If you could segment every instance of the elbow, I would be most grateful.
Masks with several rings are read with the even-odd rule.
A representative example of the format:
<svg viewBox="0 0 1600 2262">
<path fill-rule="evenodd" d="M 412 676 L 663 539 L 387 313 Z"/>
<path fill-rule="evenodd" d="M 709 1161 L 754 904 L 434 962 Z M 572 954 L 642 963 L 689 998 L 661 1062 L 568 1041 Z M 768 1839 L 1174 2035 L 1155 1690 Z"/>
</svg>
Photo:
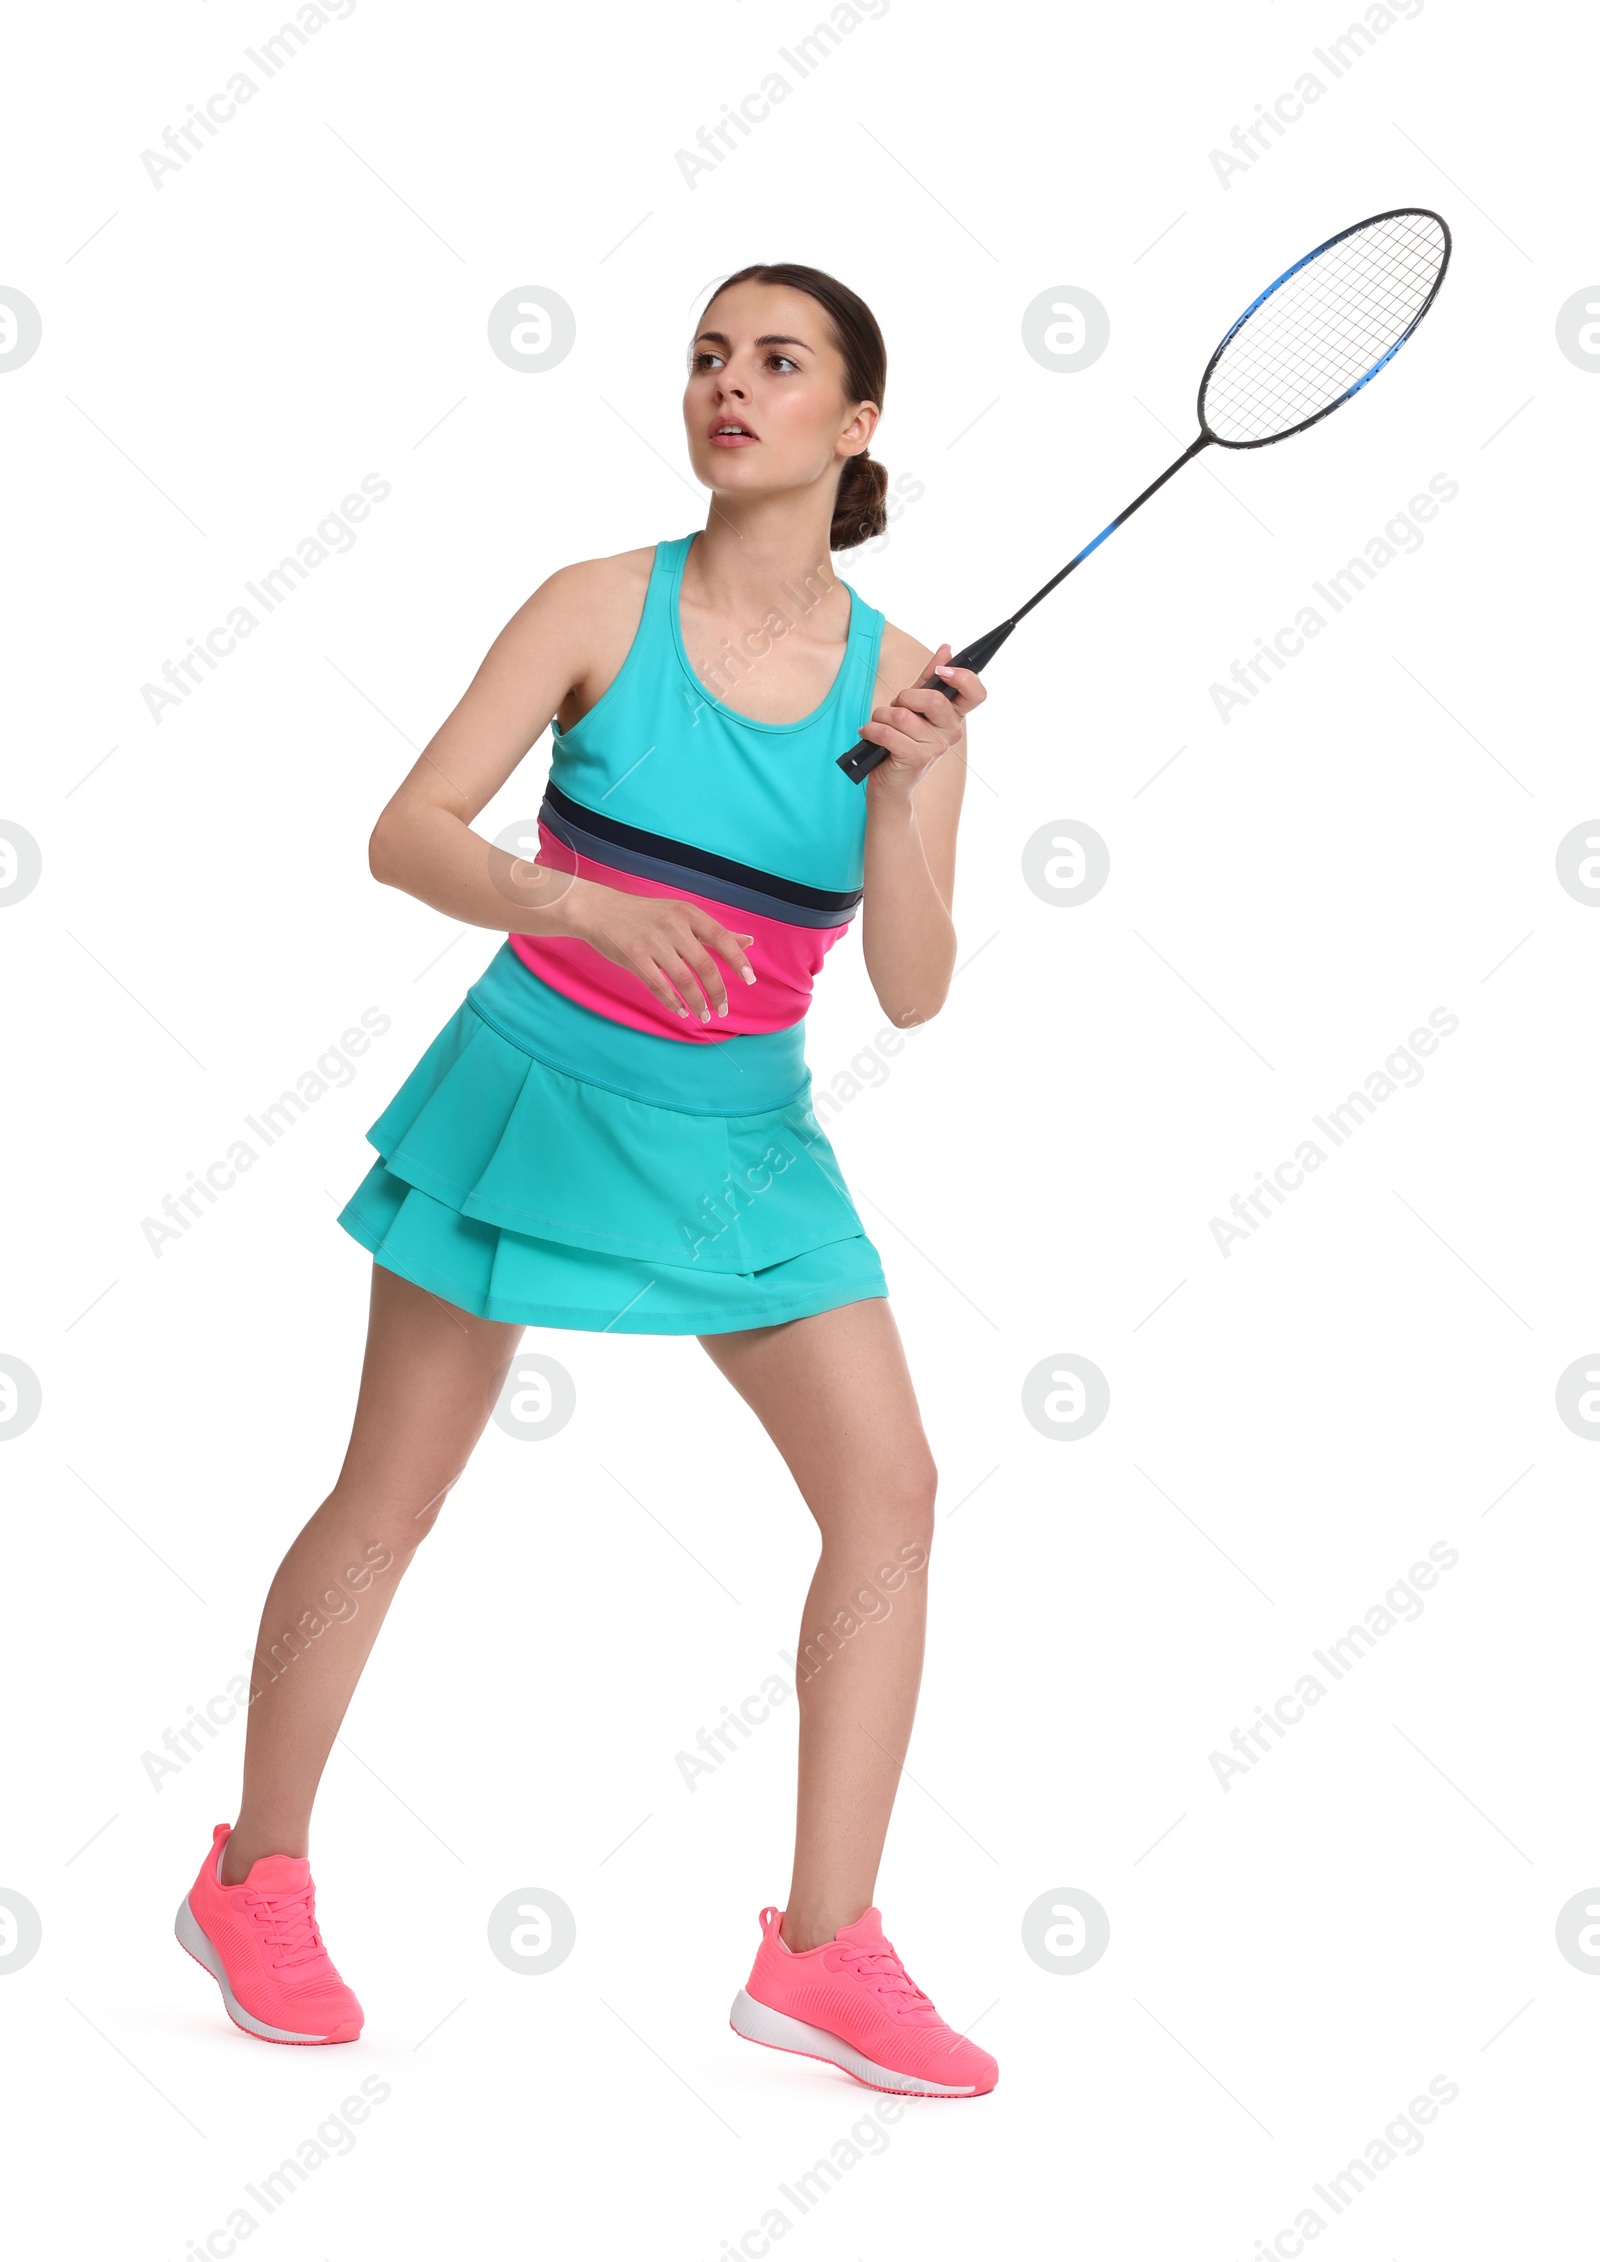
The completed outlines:
<svg viewBox="0 0 1600 2262">
<path fill-rule="evenodd" d="M 914 1002 L 892 1005 L 880 997 L 879 1002 L 890 1022 L 898 1029 L 911 1029 L 925 1024 L 937 1016 L 946 1001 L 947 993 L 942 993 L 937 997 L 925 997 Z"/>
<path fill-rule="evenodd" d="M 368 867 L 373 878 L 382 884 L 392 884 L 394 875 L 392 834 L 381 815 L 368 838 Z"/>
<path fill-rule="evenodd" d="M 872 947 L 863 936 L 866 968 L 876 998 L 888 1021 L 898 1029 L 916 1028 L 934 1019 L 946 1004 L 956 967 L 956 936 L 946 914 L 943 947 L 903 948 L 891 951 Z"/>
</svg>

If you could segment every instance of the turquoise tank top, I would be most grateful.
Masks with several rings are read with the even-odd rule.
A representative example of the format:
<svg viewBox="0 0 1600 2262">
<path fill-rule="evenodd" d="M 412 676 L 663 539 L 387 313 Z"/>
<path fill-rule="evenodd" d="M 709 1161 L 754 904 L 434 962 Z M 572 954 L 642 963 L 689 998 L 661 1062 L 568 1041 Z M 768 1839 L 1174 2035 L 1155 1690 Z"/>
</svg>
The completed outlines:
<svg viewBox="0 0 1600 2262">
<path fill-rule="evenodd" d="M 696 676 L 684 647 L 678 597 L 693 534 L 657 545 L 638 629 L 617 676 L 592 708 L 568 731 L 555 730 L 548 783 L 539 814 L 539 861 L 622 891 L 696 901 L 732 931 L 756 936 L 748 952 L 757 983 L 728 980 L 729 1014 L 706 1024 L 668 1008 L 632 973 L 575 938 L 512 935 L 509 943 L 524 967 L 573 1003 L 616 1025 L 691 1045 L 726 1045 L 799 1027 L 826 951 L 845 933 L 862 900 L 867 796 L 837 765 L 871 714 L 884 617 L 848 587 L 851 609 L 845 649 L 834 683 L 814 711 L 792 723 L 767 723 L 737 712 Z M 752 666 L 822 592 L 796 588 L 745 642 Z"/>
</svg>

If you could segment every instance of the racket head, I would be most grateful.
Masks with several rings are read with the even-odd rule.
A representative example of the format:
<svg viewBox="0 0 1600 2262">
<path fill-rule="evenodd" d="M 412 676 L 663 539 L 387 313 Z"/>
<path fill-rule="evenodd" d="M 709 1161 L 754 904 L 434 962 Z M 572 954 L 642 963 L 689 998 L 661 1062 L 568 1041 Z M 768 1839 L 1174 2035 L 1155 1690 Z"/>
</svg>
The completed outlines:
<svg viewBox="0 0 1600 2262">
<path fill-rule="evenodd" d="M 1256 298 L 1221 339 L 1201 377 L 1197 405 L 1202 433 L 1213 442 L 1236 450 L 1266 446 L 1310 428 L 1360 391 L 1392 358 L 1430 309 L 1448 267 L 1453 241 L 1443 217 L 1427 208 L 1396 208 L 1355 223 L 1306 254 Z"/>
</svg>

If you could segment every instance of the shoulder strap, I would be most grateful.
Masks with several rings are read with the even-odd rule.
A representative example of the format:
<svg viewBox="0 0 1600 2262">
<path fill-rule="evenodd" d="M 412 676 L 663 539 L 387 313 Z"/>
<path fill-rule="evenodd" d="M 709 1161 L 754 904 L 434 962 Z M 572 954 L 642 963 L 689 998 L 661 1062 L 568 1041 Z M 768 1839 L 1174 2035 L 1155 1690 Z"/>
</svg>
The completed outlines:
<svg viewBox="0 0 1600 2262">
<path fill-rule="evenodd" d="M 874 691 L 883 631 L 886 625 L 885 615 L 864 601 L 852 585 L 844 583 L 851 596 L 852 610 L 849 642 L 840 675 L 840 709 L 857 723 L 866 720 L 874 703 Z"/>
<path fill-rule="evenodd" d="M 646 593 L 642 622 L 660 623 L 666 619 L 671 606 L 675 604 L 684 561 L 693 535 L 657 543 Z"/>
</svg>

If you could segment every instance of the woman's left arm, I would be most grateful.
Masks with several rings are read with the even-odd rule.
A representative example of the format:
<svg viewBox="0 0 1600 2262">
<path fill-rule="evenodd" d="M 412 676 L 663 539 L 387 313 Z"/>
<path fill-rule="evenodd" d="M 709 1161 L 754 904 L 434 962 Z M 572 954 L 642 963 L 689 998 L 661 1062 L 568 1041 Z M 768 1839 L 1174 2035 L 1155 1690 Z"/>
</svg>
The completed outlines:
<svg viewBox="0 0 1600 2262">
<path fill-rule="evenodd" d="M 897 1026 L 913 1026 L 931 1019 L 944 1003 L 955 962 L 956 936 L 951 916 L 956 840 L 966 769 L 965 717 L 987 696 L 979 677 L 970 671 L 944 668 L 952 653 L 948 643 L 932 654 L 901 631 L 884 627 L 879 676 L 916 685 L 934 662 L 959 695 L 953 703 L 934 689 L 906 689 L 875 709 L 860 735 L 887 750 L 888 758 L 868 773 L 862 942 L 867 970 L 882 1009 Z"/>
</svg>

